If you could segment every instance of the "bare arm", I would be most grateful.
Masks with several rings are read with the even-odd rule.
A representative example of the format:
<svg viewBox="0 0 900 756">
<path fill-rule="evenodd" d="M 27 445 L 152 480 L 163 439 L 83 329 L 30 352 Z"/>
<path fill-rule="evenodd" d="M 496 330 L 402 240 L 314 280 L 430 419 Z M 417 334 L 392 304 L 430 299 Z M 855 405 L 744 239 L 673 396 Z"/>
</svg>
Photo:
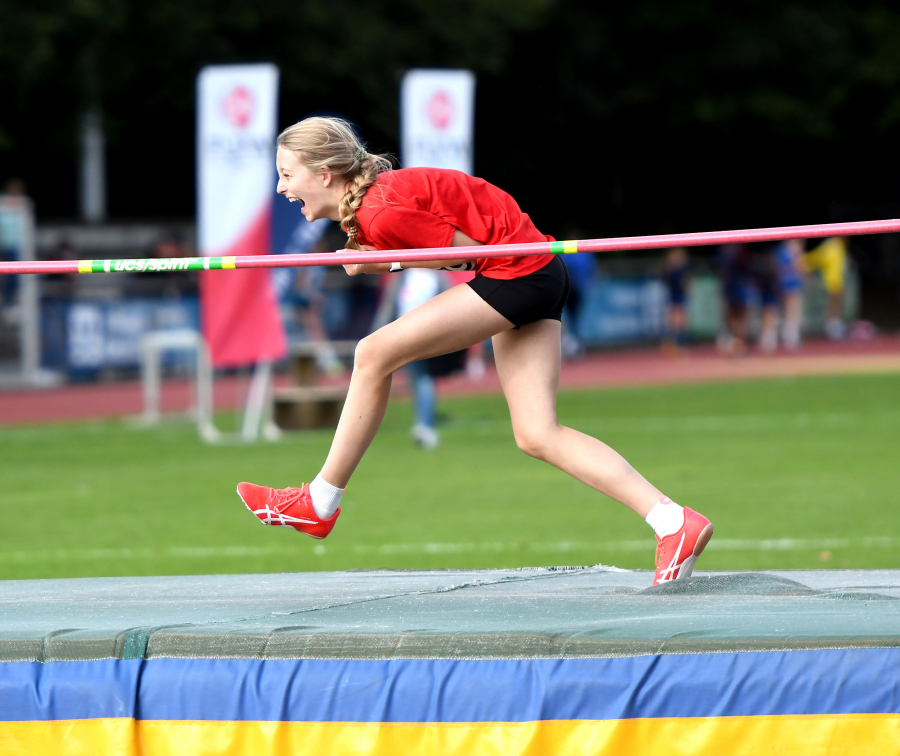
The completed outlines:
<svg viewBox="0 0 900 756">
<path fill-rule="evenodd" d="M 363 273 L 384 273 L 389 271 L 390 263 L 366 263 L 364 264 L 352 264 L 344 265 L 346 272 L 351 276 Z M 434 261 L 425 261 L 404 263 L 404 268 L 427 268 L 436 269 L 458 265 L 471 261 L 471 258 L 459 258 L 461 259 Z M 483 245 L 457 229 L 455 229 L 451 247 L 472 246 L 479 246 Z M 366 247 L 374 251 L 375 247 Z"/>
</svg>

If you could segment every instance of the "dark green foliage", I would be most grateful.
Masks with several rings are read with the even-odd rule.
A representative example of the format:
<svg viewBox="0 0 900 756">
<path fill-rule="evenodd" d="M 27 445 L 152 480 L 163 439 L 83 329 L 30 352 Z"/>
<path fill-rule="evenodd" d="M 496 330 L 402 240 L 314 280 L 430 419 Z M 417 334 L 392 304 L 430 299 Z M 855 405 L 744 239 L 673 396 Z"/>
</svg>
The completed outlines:
<svg viewBox="0 0 900 756">
<path fill-rule="evenodd" d="M 417 66 L 470 67 L 479 74 L 477 171 L 512 192 L 546 231 L 563 236 L 568 229 L 589 235 L 873 217 L 892 212 L 898 168 L 896 150 L 900 101 L 900 10 L 885 2 L 733 2 L 640 0 L 619 5 L 573 0 L 301 0 L 145 0 L 0 0 L 0 179 L 15 174 L 25 177 L 43 215 L 73 214 L 77 118 L 87 102 L 99 102 L 105 113 L 110 145 L 110 203 L 113 216 L 191 215 L 193 208 L 193 131 L 194 77 L 208 63 L 275 61 L 283 71 L 282 125 L 313 112 L 338 112 L 358 122 L 375 149 L 397 152 L 397 86 L 404 70 Z"/>
<path fill-rule="evenodd" d="M 206 64 L 275 61 L 282 71 L 283 120 L 286 124 L 314 110 L 338 111 L 360 122 L 377 142 L 396 151 L 397 86 L 403 72 L 416 64 L 470 66 L 480 73 L 504 71 L 513 32 L 534 25 L 546 0 L 451 0 L 439 3 L 405 0 L 364 3 L 347 0 L 269 0 L 265 2 L 192 0 L 80 0 L 39 0 L 27 3 L 0 0 L 0 92 L 6 105 L 0 113 L 0 176 L 14 172 L 26 177 L 43 213 L 73 213 L 77 117 L 87 104 L 98 103 L 104 111 L 110 146 L 111 211 L 115 215 L 191 214 L 193 207 L 193 129 L 194 83 L 197 72 Z"/>
</svg>

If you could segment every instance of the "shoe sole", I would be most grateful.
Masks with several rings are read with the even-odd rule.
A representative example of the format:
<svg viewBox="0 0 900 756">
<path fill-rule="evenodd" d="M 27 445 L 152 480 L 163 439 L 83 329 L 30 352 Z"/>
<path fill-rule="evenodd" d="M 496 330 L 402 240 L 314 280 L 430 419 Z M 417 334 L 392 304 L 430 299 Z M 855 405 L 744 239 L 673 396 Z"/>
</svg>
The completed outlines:
<svg viewBox="0 0 900 756">
<path fill-rule="evenodd" d="M 713 526 L 710 522 L 700 533 L 696 542 L 691 556 L 686 559 L 682 564 L 675 579 L 680 579 L 687 578 L 691 576 L 698 557 L 699 557 L 708 544 L 713 534 Z"/>
</svg>

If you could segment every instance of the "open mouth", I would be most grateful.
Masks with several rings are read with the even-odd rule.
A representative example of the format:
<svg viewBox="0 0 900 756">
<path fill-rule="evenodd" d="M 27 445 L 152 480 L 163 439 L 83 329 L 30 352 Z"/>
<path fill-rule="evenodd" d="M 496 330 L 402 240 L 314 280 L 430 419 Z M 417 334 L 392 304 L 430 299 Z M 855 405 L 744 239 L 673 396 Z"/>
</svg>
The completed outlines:
<svg viewBox="0 0 900 756">
<path fill-rule="evenodd" d="M 288 197 L 289 201 L 292 202 L 300 202 L 301 206 L 301 210 L 305 205 L 305 203 L 302 199 L 293 197 Z"/>
</svg>

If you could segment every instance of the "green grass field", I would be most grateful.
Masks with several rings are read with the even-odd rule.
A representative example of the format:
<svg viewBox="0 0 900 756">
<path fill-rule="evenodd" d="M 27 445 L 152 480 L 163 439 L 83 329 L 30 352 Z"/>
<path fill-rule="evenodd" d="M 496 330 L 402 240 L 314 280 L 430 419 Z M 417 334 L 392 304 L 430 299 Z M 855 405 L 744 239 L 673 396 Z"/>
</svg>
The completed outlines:
<svg viewBox="0 0 900 756">
<path fill-rule="evenodd" d="M 410 404 L 393 402 L 381 432 L 345 494 L 342 519 L 329 539 L 321 543 L 287 530 L 259 526 L 234 494 L 236 483 L 244 479 L 276 486 L 296 485 L 316 474 L 330 442 L 331 432 L 295 434 L 276 444 L 206 446 L 197 440 L 192 425 L 172 424 L 151 430 L 132 428 L 119 421 L 0 429 L 0 578 L 338 570 L 368 568 L 477 568 L 601 563 L 633 568 L 652 568 L 654 542 L 650 528 L 627 509 L 516 450 L 502 397 L 443 400 L 442 446 L 430 454 L 413 446 L 408 437 Z M 900 375 L 753 381 L 741 383 L 563 392 L 558 400 L 561 421 L 606 440 L 674 500 L 705 512 L 716 524 L 716 536 L 700 562 L 699 569 L 900 568 Z"/>
</svg>

